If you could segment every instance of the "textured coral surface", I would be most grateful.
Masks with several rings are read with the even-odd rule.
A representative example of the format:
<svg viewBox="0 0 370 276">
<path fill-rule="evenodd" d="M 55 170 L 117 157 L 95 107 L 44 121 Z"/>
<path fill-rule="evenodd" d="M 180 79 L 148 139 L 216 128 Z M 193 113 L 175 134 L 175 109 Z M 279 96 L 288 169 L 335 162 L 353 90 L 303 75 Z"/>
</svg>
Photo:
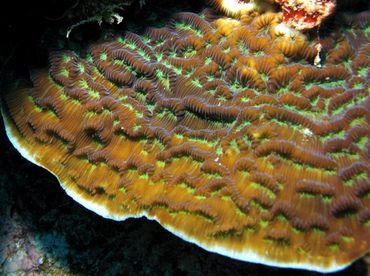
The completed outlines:
<svg viewBox="0 0 370 276">
<path fill-rule="evenodd" d="M 282 20 L 281 13 L 244 18 L 240 21 L 215 17 L 207 11 L 200 15 L 185 13 L 174 16 L 165 29 L 151 29 L 141 37 L 131 33 L 94 44 L 82 55 L 69 51 L 51 53 L 51 68 L 32 72 L 32 88 L 21 82 L 6 94 L 4 112 L 8 134 L 12 142 L 24 156 L 55 174 L 67 192 L 78 201 L 101 215 L 119 220 L 142 215 L 155 219 L 172 232 L 209 250 L 248 261 L 318 270 L 337 270 L 368 251 L 370 210 L 369 193 L 369 139 L 368 57 L 370 49 L 368 42 L 368 14 L 338 16 L 339 32 L 329 37 L 311 40 L 301 35 L 286 37 L 279 27 Z"/>
<path fill-rule="evenodd" d="M 131 219 L 121 222 L 105 219 L 89 211 L 65 194 L 54 176 L 21 157 L 5 136 L 5 132 L 0 132 L 2 157 L 0 163 L 0 274 L 10 276 L 60 276 L 145 275 L 191 275 L 195 276 L 228 275 L 242 276 L 247 274 L 251 276 L 270 275 L 309 276 L 321 276 L 316 272 L 290 269 L 282 269 L 239 261 L 206 251 L 171 234 L 157 223 L 143 219 Z M 335 276 L 345 276 L 349 275 L 366 276 L 366 265 L 361 259 L 344 270 L 330 275 Z M 2 120 L 0 126 L 3 127 Z"/>
</svg>

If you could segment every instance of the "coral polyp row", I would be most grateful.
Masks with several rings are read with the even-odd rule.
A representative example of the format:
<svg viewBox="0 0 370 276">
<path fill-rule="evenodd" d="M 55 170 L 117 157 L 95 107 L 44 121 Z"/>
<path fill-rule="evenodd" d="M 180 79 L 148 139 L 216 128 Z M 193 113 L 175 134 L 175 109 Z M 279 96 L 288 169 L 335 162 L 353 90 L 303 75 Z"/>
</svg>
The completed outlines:
<svg viewBox="0 0 370 276">
<path fill-rule="evenodd" d="M 357 23 L 356 28 L 330 37 L 311 40 L 300 34 L 292 36 L 280 32 L 282 14 L 269 14 L 237 20 L 226 18 L 215 18 L 207 11 L 199 15 L 188 13 L 177 14 L 164 29 L 150 29 L 142 36 L 131 33 L 91 45 L 85 57 L 66 51 L 51 53 L 51 69 L 32 72 L 33 88 L 19 87 L 5 96 L 10 131 L 13 143 L 31 160 L 54 173 L 68 193 L 91 209 L 107 217 L 119 219 L 144 215 L 155 219 L 176 234 L 207 249 L 236 258 L 275 265 L 297 267 L 326 271 L 340 269 L 367 251 L 369 247 L 370 207 L 369 123 L 370 115 L 368 56 L 370 50 L 367 33 L 362 31 L 369 17 L 367 12 L 356 17 L 344 16 L 338 24 Z"/>
</svg>

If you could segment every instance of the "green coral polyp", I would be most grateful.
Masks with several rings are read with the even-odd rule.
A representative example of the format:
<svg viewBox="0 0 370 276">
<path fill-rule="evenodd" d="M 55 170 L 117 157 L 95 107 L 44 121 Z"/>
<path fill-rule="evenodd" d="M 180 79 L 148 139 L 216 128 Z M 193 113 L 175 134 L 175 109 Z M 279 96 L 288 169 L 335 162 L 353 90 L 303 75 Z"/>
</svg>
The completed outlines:
<svg viewBox="0 0 370 276">
<path fill-rule="evenodd" d="M 196 55 L 197 52 L 195 48 L 191 46 L 187 46 L 189 47 L 185 47 L 182 53 L 183 57 L 186 58 L 191 58 L 191 57 Z"/>
<path fill-rule="evenodd" d="M 217 138 L 213 140 L 209 141 L 205 138 L 191 137 L 190 136 L 187 140 L 191 142 L 195 142 L 208 146 L 210 148 L 212 148 L 218 143 L 219 139 L 220 138 Z M 184 139 L 184 136 L 182 134 L 179 134 L 175 135 L 178 139 Z"/>
<path fill-rule="evenodd" d="M 107 60 L 108 56 L 107 52 L 101 52 L 100 55 L 100 59 L 103 60 Z"/>
<path fill-rule="evenodd" d="M 155 54 L 156 58 L 158 62 L 161 62 L 163 58 L 163 51 L 156 51 Z"/>
<path fill-rule="evenodd" d="M 175 113 L 172 109 L 167 108 L 163 108 L 157 112 L 156 115 L 157 116 L 160 118 L 163 118 L 167 120 L 177 120 L 177 117 Z"/>
<path fill-rule="evenodd" d="M 144 59 L 147 61 L 150 61 L 151 59 L 149 55 L 142 49 L 138 49 L 137 51 L 143 58 Z"/>
<path fill-rule="evenodd" d="M 272 199 L 276 199 L 276 197 L 277 195 L 271 190 L 262 184 L 256 182 L 252 182 L 251 181 L 250 186 L 256 189 L 258 189 L 262 190 L 265 194 L 266 195 L 270 197 Z"/>
<path fill-rule="evenodd" d="M 201 85 L 200 80 L 198 77 L 194 77 L 196 78 L 192 79 L 192 84 L 196 86 L 197 87 L 202 87 L 202 83 Z"/>
<path fill-rule="evenodd" d="M 196 35 L 200 37 L 203 37 L 203 35 L 202 31 L 197 28 L 193 26 L 189 23 L 181 22 L 176 22 L 175 27 L 177 29 L 181 31 L 182 30 L 189 30 L 193 32 Z"/>
<path fill-rule="evenodd" d="M 335 251 L 340 251 L 340 245 L 336 243 L 331 243 L 333 244 L 329 244 L 328 247 L 330 250 Z"/>
<path fill-rule="evenodd" d="M 263 51 L 256 51 L 252 54 L 256 57 L 261 57 L 265 55 L 265 52 Z"/>
<path fill-rule="evenodd" d="M 69 75 L 69 70 L 65 67 L 63 67 L 60 72 L 60 76 L 61 75 L 65 77 L 68 77 Z"/>
</svg>

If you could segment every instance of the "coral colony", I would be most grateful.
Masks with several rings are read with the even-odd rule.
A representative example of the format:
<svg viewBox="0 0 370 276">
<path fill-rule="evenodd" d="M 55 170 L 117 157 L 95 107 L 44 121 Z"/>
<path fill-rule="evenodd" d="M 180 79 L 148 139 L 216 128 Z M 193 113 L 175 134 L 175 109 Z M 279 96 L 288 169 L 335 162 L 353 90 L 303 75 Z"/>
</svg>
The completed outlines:
<svg viewBox="0 0 370 276">
<path fill-rule="evenodd" d="M 14 145 L 25 158 L 45 168 L 55 175 L 68 194 L 87 208 L 107 218 L 118 220 L 142 216 L 156 220 L 169 231 L 208 250 L 237 259 L 274 266 L 299 268 L 327 272 L 342 269 L 367 252 L 370 247 L 370 99 L 369 94 L 370 12 L 335 14 L 330 35 L 320 37 L 304 34 L 289 27 L 300 30 L 315 26 L 334 10 L 335 1 L 316 1 L 309 7 L 296 1 L 283 2 L 283 12 L 275 12 L 272 3 L 234 3 L 230 13 L 217 1 L 210 1 L 214 7 L 198 14 L 182 13 L 174 15 L 164 29 L 149 29 L 141 36 L 130 33 L 94 43 L 81 55 L 66 50 L 50 53 L 50 67 L 31 72 L 31 84 L 19 82 L 4 95 L 2 110 L 8 136 Z M 236 5 L 243 5 L 243 12 L 239 12 Z"/>
</svg>

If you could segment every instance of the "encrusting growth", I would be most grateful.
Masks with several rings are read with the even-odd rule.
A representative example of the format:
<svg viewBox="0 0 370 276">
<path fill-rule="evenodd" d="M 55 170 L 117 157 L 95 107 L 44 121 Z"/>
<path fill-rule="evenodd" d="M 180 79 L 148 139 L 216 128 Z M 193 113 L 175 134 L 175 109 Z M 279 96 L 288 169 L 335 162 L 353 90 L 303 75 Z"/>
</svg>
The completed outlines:
<svg viewBox="0 0 370 276">
<path fill-rule="evenodd" d="M 5 93 L 2 109 L 8 136 L 23 156 L 53 173 L 70 196 L 88 208 L 105 217 L 117 220 L 143 216 L 156 220 L 173 233 L 208 250 L 242 260 L 284 267 L 291 267 L 322 271 L 336 271 L 346 266 L 369 250 L 370 234 L 370 174 L 369 139 L 370 135 L 369 56 L 370 52 L 368 28 L 370 13 L 336 15 L 338 30 L 320 40 L 320 67 L 317 66 L 317 41 L 298 33 L 293 36 L 280 33 L 283 13 L 245 15 L 239 20 L 214 15 L 210 9 L 199 14 L 183 13 L 175 15 L 164 29 L 150 29 L 141 36 L 130 33 L 93 44 L 85 53 L 80 56 L 70 50 L 50 53 L 50 68 L 31 72 L 32 86 L 20 82 Z M 340 24 L 354 28 L 340 28 Z"/>
<path fill-rule="evenodd" d="M 250 0 L 209 0 L 210 3 L 230 16 L 237 17 L 241 17 L 247 13 L 256 12 L 260 13 L 265 12 L 276 12 L 281 9 L 283 13 L 283 23 L 288 27 L 293 27 L 294 29 L 302 31 L 307 30 L 320 25 L 325 20 L 335 12 L 337 5 L 337 0 Z M 346 2 L 342 0 L 341 3 Z"/>
<path fill-rule="evenodd" d="M 284 18 L 283 23 L 290 27 L 293 27 L 298 30 L 306 30 L 318 26 L 326 19 L 333 14 L 335 10 L 337 5 L 336 0 L 296 0 L 292 1 L 276 0 L 272 1 L 281 5 L 283 13 Z"/>
</svg>

